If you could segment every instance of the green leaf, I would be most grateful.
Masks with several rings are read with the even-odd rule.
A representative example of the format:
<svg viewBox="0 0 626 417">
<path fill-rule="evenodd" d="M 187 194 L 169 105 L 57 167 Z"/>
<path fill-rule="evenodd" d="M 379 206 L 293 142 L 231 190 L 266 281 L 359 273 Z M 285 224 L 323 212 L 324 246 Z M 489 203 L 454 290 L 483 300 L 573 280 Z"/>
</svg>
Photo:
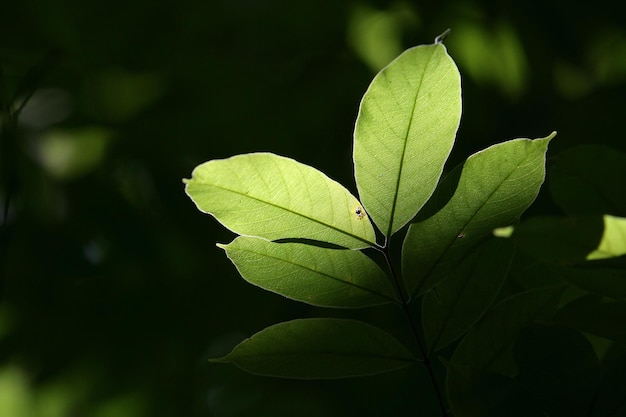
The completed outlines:
<svg viewBox="0 0 626 417">
<path fill-rule="evenodd" d="M 615 341 L 626 346 L 626 301 L 622 300 L 617 301 L 600 297 L 593 295 L 587 295 L 575 300 L 559 309 L 552 320 L 553 323 L 574 327 L 584 332 L 589 333 Z"/>
<path fill-rule="evenodd" d="M 492 239 L 478 249 L 476 253 L 471 254 L 456 268 L 452 271 L 451 275 L 430 291 L 425 294 L 422 304 L 422 316 L 424 336 L 430 352 L 438 350 L 450 344 L 468 330 L 487 310 L 495 299 L 508 273 L 514 251 L 511 242 L 506 239 Z"/>
<path fill-rule="evenodd" d="M 588 262 L 578 268 L 563 268 L 563 274 L 567 281 L 591 293 L 616 299 L 622 299 L 626 298 L 626 257 L 615 258 L 605 261 L 598 261 Z"/>
<path fill-rule="evenodd" d="M 598 247 L 592 252 L 587 255 L 588 260 L 606 259 L 626 255 L 626 218 L 605 215 L 603 216 L 604 224 L 604 231 Z"/>
<path fill-rule="evenodd" d="M 237 345 L 232 352 L 214 362 L 232 363 L 250 373 L 269 376 L 302 379 L 331 379 L 372 375 L 400 369 L 419 362 L 411 352 L 388 333 L 370 325 L 356 320 L 321 318 L 302 319 L 276 324 L 261 331 Z"/>
<path fill-rule="evenodd" d="M 378 227 L 386 236 L 390 236 L 410 221 L 433 193 L 453 145 L 461 114 L 461 98 L 460 75 L 453 61 L 442 44 L 416 46 L 404 52 L 376 76 L 362 99 L 354 133 L 354 152 L 355 176 L 361 200 Z"/>
<path fill-rule="evenodd" d="M 563 286 L 567 284 L 562 267 L 549 263 L 540 261 L 531 255 L 522 251 L 516 246 L 516 251 L 510 271 L 509 277 L 506 282 L 503 288 L 509 287 L 515 292 L 536 288 Z"/>
<path fill-rule="evenodd" d="M 187 193 L 201 211 L 211 214 L 227 228 L 238 234 L 256 236 L 271 240 L 290 238 L 300 238 L 321 241 L 349 248 L 363 248 L 375 245 L 375 233 L 372 225 L 357 199 L 342 186 L 317 170 L 288 158 L 268 153 L 251 153 L 220 160 L 213 160 L 195 167 L 191 180 L 185 180 Z"/>
<path fill-rule="evenodd" d="M 590 292 L 615 298 L 626 298 L 626 271 L 624 265 L 626 242 L 626 224 L 624 219 L 608 215 L 602 216 L 595 215 L 582 217 L 534 217 L 516 227 L 513 236 L 520 250 L 546 263 L 569 282 Z M 543 279 L 547 274 L 534 274 Z"/>
<path fill-rule="evenodd" d="M 545 417 L 545 415 L 532 400 L 516 380 L 501 375 L 486 372 L 466 366 L 449 364 L 446 381 L 447 391 L 454 417 Z"/>
<path fill-rule="evenodd" d="M 571 265 L 585 261 L 586 257 L 598 247 L 603 233 L 603 221 L 600 216 L 588 217 L 571 217 L 567 218 L 559 217 L 536 216 L 516 226 L 513 236 L 520 249 L 541 260 L 561 265 Z"/>
<path fill-rule="evenodd" d="M 217 245 L 226 251 L 229 258 L 236 266 L 242 277 L 252 284 L 292 299 L 319 306 L 354 308 L 386 303 L 396 301 L 394 290 L 388 278 L 375 262 L 360 251 L 331 249 L 298 243 L 276 243 L 253 237 L 239 237 L 227 245 Z"/>
<path fill-rule="evenodd" d="M 539 259 L 561 265 L 570 265 L 585 261 L 588 255 L 596 249 L 600 243 L 604 226 L 601 216 L 590 217 L 570 217 L 538 216 L 529 219 L 516 227 L 514 232 L 513 237 L 521 249 Z"/>
<path fill-rule="evenodd" d="M 539 405 L 552 417 L 588 417 L 597 383 L 600 379 L 600 367 L 594 350 L 590 342 L 577 331 L 567 327 L 533 325 L 522 331 L 515 345 L 515 356 L 520 370 L 518 379 L 527 392 L 531 393 Z"/>
<path fill-rule="evenodd" d="M 496 228 L 514 223 L 536 198 L 545 176 L 545 156 L 548 145 L 554 134 L 538 140 L 518 139 L 492 146 L 469 157 L 463 165 L 454 169 L 442 182 L 429 205 L 444 207 L 430 217 L 411 225 L 404 242 L 402 258 L 403 272 L 410 294 L 421 293 L 432 287 L 463 255 L 466 251 Z"/>
<path fill-rule="evenodd" d="M 533 322 L 536 318 L 550 314 L 556 308 L 562 292 L 562 288 L 544 288 L 530 290 L 517 294 L 505 299 L 499 303 L 491 310 L 474 326 L 470 330 L 461 341 L 453 355 L 450 362 L 456 365 L 469 366 L 487 371 L 509 376 L 513 376 L 516 370 L 512 351 L 513 345 L 518 335 L 523 328 Z"/>
<path fill-rule="evenodd" d="M 609 214 L 626 217 L 626 193 L 615 191 L 626 189 L 626 154 L 604 146 L 594 145 L 578 146 L 558 154 L 554 163 L 549 168 L 549 184 L 554 201 L 564 212 L 570 215 L 598 215 Z"/>
</svg>

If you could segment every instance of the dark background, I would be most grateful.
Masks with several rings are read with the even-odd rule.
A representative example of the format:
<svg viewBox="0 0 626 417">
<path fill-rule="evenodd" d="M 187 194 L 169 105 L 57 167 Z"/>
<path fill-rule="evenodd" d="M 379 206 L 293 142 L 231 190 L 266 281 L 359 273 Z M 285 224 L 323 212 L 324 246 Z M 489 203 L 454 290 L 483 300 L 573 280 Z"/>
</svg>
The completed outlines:
<svg viewBox="0 0 626 417">
<path fill-rule="evenodd" d="M 230 242 L 232 235 L 211 218 L 198 212 L 184 193 L 182 181 L 202 161 L 255 151 L 272 151 L 316 167 L 354 191 L 351 160 L 351 137 L 360 99 L 376 71 L 405 48 L 430 42 L 448 27 L 453 30 L 445 42 L 462 75 L 464 113 L 451 165 L 488 145 L 516 137 L 542 137 L 557 129 L 549 156 L 582 143 L 606 144 L 625 151 L 623 136 L 626 84 L 626 23 L 618 2 L 477 2 L 213 0 L 209 1 L 25 1 L 3 2 L 0 6 L 0 104 L 17 106 L 33 92 L 20 117 L 16 136 L 2 136 L 0 202 L 9 210 L 0 214 L 0 417 L 282 416 L 360 416 L 405 415 L 415 410 L 415 402 L 434 403 L 427 379 L 416 381 L 413 372 L 336 382 L 293 382 L 250 376 L 229 365 L 209 364 L 206 359 L 224 354 L 236 341 L 274 323 L 295 318 L 334 314 L 288 301 L 246 284 L 214 242 Z M 545 191 L 530 212 L 559 214 Z M 363 314 L 375 321 L 389 312 L 374 310 Z"/>
</svg>

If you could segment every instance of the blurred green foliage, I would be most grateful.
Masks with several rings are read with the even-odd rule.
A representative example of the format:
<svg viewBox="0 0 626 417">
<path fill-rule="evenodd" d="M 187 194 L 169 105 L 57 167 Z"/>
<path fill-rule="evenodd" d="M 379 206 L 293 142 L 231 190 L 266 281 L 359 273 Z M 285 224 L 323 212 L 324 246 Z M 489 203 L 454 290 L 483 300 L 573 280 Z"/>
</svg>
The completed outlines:
<svg viewBox="0 0 626 417">
<path fill-rule="evenodd" d="M 229 367 L 208 364 L 206 359 L 226 352 L 240 339 L 278 320 L 326 314 L 247 286 L 213 243 L 231 241 L 231 236 L 212 220 L 198 213 L 183 193 L 182 179 L 201 161 L 265 149 L 314 166 L 353 190 L 350 137 L 360 99 L 375 72 L 400 51 L 412 45 L 430 42 L 447 27 L 453 28 L 446 43 L 463 76 L 464 116 L 449 167 L 480 148 L 513 136 L 539 137 L 555 129 L 560 133 L 551 153 L 589 142 L 626 150 L 621 125 L 626 87 L 626 31 L 621 3 L 602 0 L 590 5 L 561 2 L 483 2 L 464 0 L 444 2 L 379 1 L 198 1 L 162 2 L 132 1 L 29 0 L 3 3 L 0 9 L 0 281 L 0 414 L 13 417 L 126 416 L 369 416 L 410 414 L 416 391 L 432 397 L 428 383 L 403 373 L 355 381 L 289 383 L 249 376 Z M 530 214 L 561 215 L 544 190 Z M 388 321 L 396 313 L 381 309 L 364 312 L 372 323 Z"/>
</svg>

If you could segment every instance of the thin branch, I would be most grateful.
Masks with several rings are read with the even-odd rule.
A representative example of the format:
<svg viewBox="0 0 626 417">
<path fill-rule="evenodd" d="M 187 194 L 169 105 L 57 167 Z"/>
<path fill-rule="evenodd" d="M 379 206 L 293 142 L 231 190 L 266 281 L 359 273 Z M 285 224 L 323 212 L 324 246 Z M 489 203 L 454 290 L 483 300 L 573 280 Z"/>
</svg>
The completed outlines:
<svg viewBox="0 0 626 417">
<path fill-rule="evenodd" d="M 438 384 L 432 364 L 431 359 L 419 335 L 419 330 L 411 313 L 407 296 L 403 290 L 398 276 L 391 260 L 388 240 L 386 237 L 383 248 L 377 248 L 383 255 L 393 282 L 394 287 L 402 309 L 406 318 L 417 346 L 423 358 L 423 362 L 430 378 L 433 386 L 441 412 L 442 417 L 448 417 L 449 415 L 442 392 Z"/>
</svg>

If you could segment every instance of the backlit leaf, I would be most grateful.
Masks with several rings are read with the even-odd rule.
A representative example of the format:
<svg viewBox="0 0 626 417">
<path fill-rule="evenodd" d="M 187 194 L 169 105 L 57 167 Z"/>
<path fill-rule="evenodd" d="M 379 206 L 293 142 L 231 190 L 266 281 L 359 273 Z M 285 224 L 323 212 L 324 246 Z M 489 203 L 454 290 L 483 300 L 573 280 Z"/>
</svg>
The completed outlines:
<svg viewBox="0 0 626 417">
<path fill-rule="evenodd" d="M 417 363 L 418 359 L 392 336 L 382 330 L 360 321 L 343 319 L 316 318 L 314 319 L 302 319 L 276 324 L 261 331 L 237 345 L 232 352 L 222 358 L 212 361 L 232 363 L 250 373 L 278 377 L 302 379 L 332 379 L 370 375 L 392 371 Z"/>
<path fill-rule="evenodd" d="M 513 253 L 513 247 L 510 241 L 503 239 L 493 239 L 480 247 L 477 252 L 470 255 L 442 282 L 425 294 L 422 304 L 422 319 L 425 338 L 430 351 L 434 351 L 443 348 L 466 332 L 488 309 L 496 297 L 508 273 Z"/>
<path fill-rule="evenodd" d="M 456 168 L 445 178 L 429 204 L 442 206 L 441 210 L 424 220 L 412 224 L 405 239 L 402 258 L 403 271 L 410 294 L 420 293 L 430 288 L 462 257 L 466 250 L 491 233 L 496 228 L 514 223 L 536 198 L 545 176 L 545 156 L 548 144 L 555 134 L 536 140 L 518 139 L 494 145 L 469 157 L 463 165 Z"/>
<path fill-rule="evenodd" d="M 604 259 L 626 255 L 626 218 L 607 215 L 603 215 L 604 225 L 604 231 L 600 242 L 597 248 L 592 252 L 587 255 L 587 259 L 590 260 Z"/>
<path fill-rule="evenodd" d="M 410 221 L 433 193 L 453 145 L 461 114 L 461 98 L 460 75 L 453 61 L 442 44 L 416 46 L 404 52 L 376 76 L 362 99 L 354 135 L 354 152 L 355 176 L 361 200 L 378 227 L 386 236 L 390 236 Z"/>
<path fill-rule="evenodd" d="M 300 238 L 321 241 L 349 248 L 365 248 L 375 244 L 375 233 L 368 217 L 364 212 L 358 200 L 342 186 L 317 170 L 288 158 L 268 153 L 251 153 L 220 160 L 213 160 L 200 165 L 193 170 L 192 179 L 186 180 L 186 192 L 200 210 L 210 214 L 226 227 L 238 234 L 256 236 L 271 240 L 290 238 Z"/>
<path fill-rule="evenodd" d="M 394 291 L 389 279 L 376 263 L 360 251 L 331 249 L 298 243 L 276 243 L 253 237 L 239 237 L 227 245 L 218 245 L 226 251 L 229 258 L 236 266 L 242 277 L 252 284 L 292 299 L 319 306 L 334 307 L 360 307 L 390 302 L 395 300 Z"/>
</svg>

